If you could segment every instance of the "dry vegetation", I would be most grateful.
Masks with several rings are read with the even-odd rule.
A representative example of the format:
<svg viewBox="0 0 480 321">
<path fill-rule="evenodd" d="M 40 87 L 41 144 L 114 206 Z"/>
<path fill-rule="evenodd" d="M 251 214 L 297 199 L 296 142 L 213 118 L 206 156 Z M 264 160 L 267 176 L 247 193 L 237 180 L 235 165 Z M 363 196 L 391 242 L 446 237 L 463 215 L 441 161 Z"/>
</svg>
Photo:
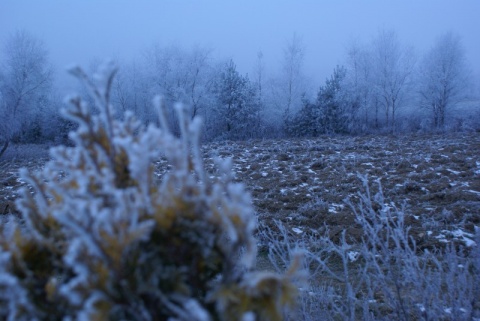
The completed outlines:
<svg viewBox="0 0 480 321">
<path fill-rule="evenodd" d="M 294 234 L 321 232 L 328 224 L 332 239 L 338 238 L 343 230 L 347 230 L 347 235 L 356 238 L 362 234 L 351 209 L 344 201 L 349 198 L 354 204 L 363 190 L 359 175 L 366 175 L 371 184 L 373 194 L 378 187 L 376 181 L 380 182 L 386 197 L 395 208 L 405 207 L 407 225 L 411 226 L 419 246 L 437 245 L 454 238 L 468 243 L 468 237 L 480 224 L 480 134 L 457 134 L 447 136 L 349 137 L 322 137 L 314 139 L 235 142 L 219 142 L 206 145 L 204 151 L 207 167 L 213 168 L 215 157 L 231 157 L 237 180 L 244 182 L 252 193 L 254 204 L 258 212 L 259 220 L 268 224 L 275 219 L 282 221 Z M 32 169 L 40 167 L 47 159 L 46 149 L 28 145 L 26 149 L 14 148 L 6 154 L 0 165 L 0 214 L 15 213 L 14 201 L 18 190 L 23 184 L 18 177 L 18 169 L 23 166 Z M 159 163 L 160 170 L 164 167 Z"/>
<path fill-rule="evenodd" d="M 375 210 L 388 208 L 405 213 L 403 219 L 409 233 L 416 241 L 416 251 L 435 250 L 450 245 L 468 250 L 477 248 L 475 235 L 480 227 L 480 135 L 473 133 L 432 136 L 322 137 L 314 139 L 209 143 L 203 149 L 207 169 L 213 174 L 215 157 L 231 157 L 237 180 L 245 183 L 251 193 L 261 226 L 270 228 L 280 239 L 288 237 L 290 241 L 318 240 L 327 235 L 332 244 L 324 239 L 320 241 L 333 252 L 334 246 L 346 241 L 354 246 L 348 253 L 356 254 L 355 243 L 361 253 L 360 239 L 365 236 L 365 223 L 361 224 L 353 209 L 359 204 L 366 191 L 361 178 L 367 178 L 373 200 L 381 185 L 385 198 L 372 204 Z M 23 166 L 35 169 L 41 166 L 47 159 L 45 150 L 27 151 L 17 150 L 6 157 L 0 164 L 0 215 L 16 214 L 14 202 L 18 189 L 25 184 L 18 178 L 17 169 Z M 374 296 L 379 303 L 374 313 L 374 319 L 402 319 L 394 300 L 383 299 L 385 289 Z M 319 310 L 336 303 L 332 301 L 324 302 L 317 298 L 319 293 L 325 294 L 330 288 L 316 292 L 309 292 L 308 303 L 303 302 L 303 316 L 298 319 L 315 320 Z M 261 253 L 267 253 L 267 244 L 271 245 L 272 235 L 260 232 Z M 332 314 L 346 320 L 351 306 L 348 302 Z M 480 302 L 477 298 L 469 310 L 469 316 L 477 315 L 480 310 Z M 164 161 L 158 161 L 159 177 L 168 167 Z M 342 260 L 339 259 L 332 271 L 342 274 Z M 438 269 L 444 275 L 462 275 L 450 269 Z M 449 320 L 456 317 L 440 316 L 437 311 L 432 319 Z M 276 244 L 279 248 L 279 256 L 286 255 L 281 248 L 282 244 Z M 419 311 L 424 311 L 423 304 L 415 304 Z M 438 305 L 436 311 L 449 310 Z M 411 319 L 429 319 L 425 314 L 421 317 Z M 432 280 L 426 277 L 421 281 L 427 283 Z M 364 272 L 355 268 L 348 272 Z M 335 281 L 332 277 L 329 282 L 335 286 Z M 265 263 L 265 255 L 258 260 Z M 355 294 L 366 292 L 360 288 Z M 352 318 L 359 317 L 354 310 Z M 312 294 L 316 305 L 312 305 Z M 405 289 L 412 290 L 408 284 Z"/>
<path fill-rule="evenodd" d="M 359 192 L 363 192 L 362 182 L 359 176 L 366 175 L 371 183 L 372 195 L 378 188 L 376 181 L 381 183 L 384 194 L 392 207 L 405 208 L 407 225 L 411 225 L 419 246 L 431 245 L 456 237 L 444 231 L 463 231 L 470 234 L 474 233 L 475 226 L 480 226 L 480 134 L 457 135 L 451 136 L 351 137 L 323 137 L 315 139 L 274 141 L 235 142 L 210 144 L 205 151 L 210 159 L 215 156 L 232 157 L 238 180 L 245 182 L 251 192 L 261 221 L 268 222 L 278 218 L 296 234 L 303 232 L 317 232 L 328 225 L 333 239 L 337 238 L 343 230 L 348 230 L 347 235 L 354 237 L 361 235 L 351 208 L 345 202 L 346 198 L 356 203 Z M 468 234 L 458 234 L 459 241 L 466 240 Z"/>
</svg>

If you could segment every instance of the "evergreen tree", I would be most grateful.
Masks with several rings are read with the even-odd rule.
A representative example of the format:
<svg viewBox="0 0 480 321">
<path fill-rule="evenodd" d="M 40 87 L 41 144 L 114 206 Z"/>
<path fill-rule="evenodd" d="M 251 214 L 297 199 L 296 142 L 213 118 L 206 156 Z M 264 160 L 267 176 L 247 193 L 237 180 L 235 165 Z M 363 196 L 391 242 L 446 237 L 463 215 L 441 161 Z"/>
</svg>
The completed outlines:
<svg viewBox="0 0 480 321">
<path fill-rule="evenodd" d="M 330 79 L 327 79 L 325 85 L 319 88 L 316 101 L 312 103 L 307 99 L 303 98 L 303 106 L 288 125 L 288 133 L 293 136 L 317 136 L 321 134 L 327 134 L 344 133 L 348 132 L 349 125 L 348 122 L 350 118 L 349 113 L 349 107 L 350 105 L 347 92 L 344 86 L 344 81 L 346 74 L 346 69 L 340 66 L 335 69 L 333 74 Z"/>
<path fill-rule="evenodd" d="M 302 101 L 302 107 L 299 111 L 287 124 L 287 134 L 291 136 L 300 137 L 314 137 L 320 134 L 319 119 L 319 109 L 316 103 L 312 103 L 309 99 L 304 98 Z"/>
<path fill-rule="evenodd" d="M 347 122 L 348 118 L 347 109 L 348 103 L 346 99 L 343 84 L 346 74 L 346 69 L 341 66 L 337 66 L 334 71 L 330 79 L 327 80 L 324 86 L 320 88 L 317 98 L 317 105 L 319 109 L 320 128 L 321 132 L 328 134 L 339 133 L 346 133 L 348 129 L 348 124 Z"/>
<path fill-rule="evenodd" d="M 217 99 L 217 105 L 215 113 L 217 132 L 216 136 L 225 139 L 246 139 L 255 137 L 256 133 L 255 128 L 258 128 L 260 121 L 260 105 L 254 85 L 249 81 L 248 77 L 240 75 L 236 69 L 234 62 L 231 59 L 224 67 L 220 74 L 215 86 L 215 92 Z"/>
</svg>

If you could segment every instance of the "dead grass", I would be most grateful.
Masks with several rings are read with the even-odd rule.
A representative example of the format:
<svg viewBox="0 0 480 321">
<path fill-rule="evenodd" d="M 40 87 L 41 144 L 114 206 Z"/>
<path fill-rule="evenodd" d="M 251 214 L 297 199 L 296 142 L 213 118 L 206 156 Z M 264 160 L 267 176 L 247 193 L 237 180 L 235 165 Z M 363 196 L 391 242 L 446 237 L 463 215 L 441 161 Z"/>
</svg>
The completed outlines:
<svg viewBox="0 0 480 321">
<path fill-rule="evenodd" d="M 389 201 L 399 207 L 406 206 L 407 212 L 406 220 L 421 238 L 418 240 L 425 244 L 437 241 L 434 237 L 445 227 L 445 212 L 452 213 L 452 217 L 447 223 L 449 229 L 461 228 L 471 234 L 480 221 L 480 134 L 458 134 L 450 136 L 358 137 L 326 137 L 298 140 L 266 140 L 243 142 L 217 142 L 204 146 L 205 161 L 209 172 L 214 172 L 214 157 L 231 157 L 237 180 L 245 183 L 251 192 L 260 221 L 279 219 L 291 229 L 296 227 L 306 232 L 316 233 L 326 224 L 334 231 L 347 231 L 352 240 L 358 237 L 352 211 L 343 201 L 350 198 L 354 202 L 362 187 L 357 175 L 366 175 L 372 182 L 379 181 Z M 18 178 L 18 168 L 25 167 L 35 170 L 46 161 L 46 146 L 29 146 L 23 150 L 19 147 L 13 148 L 0 165 L 0 215 L 15 213 L 14 201 L 23 182 Z M 425 235 L 431 235 L 429 242 L 425 242 Z M 163 168 L 165 164 L 161 162 L 159 166 Z M 374 183 L 372 193 L 376 193 Z"/>
<path fill-rule="evenodd" d="M 458 134 L 449 136 L 355 137 L 322 137 L 314 139 L 215 143 L 205 147 L 206 162 L 211 167 L 211 154 L 232 156 L 238 181 L 244 182 L 251 189 L 260 220 L 279 219 L 291 229 L 296 227 L 315 234 L 325 223 L 334 231 L 347 231 L 352 240 L 358 237 L 353 214 L 350 208 L 344 204 L 344 200 L 350 198 L 354 202 L 362 184 L 357 175 L 366 175 L 372 182 L 379 181 L 387 198 L 397 207 L 405 206 L 407 214 L 406 221 L 419 236 L 419 243 L 430 246 L 439 240 L 435 237 L 445 227 L 445 223 L 435 225 L 429 222 L 444 222 L 443 212 L 451 212 L 454 218 L 448 222 L 450 230 L 460 228 L 471 234 L 479 223 L 480 201 L 480 136 L 476 134 Z M 373 193 L 377 192 L 372 184 Z"/>
</svg>

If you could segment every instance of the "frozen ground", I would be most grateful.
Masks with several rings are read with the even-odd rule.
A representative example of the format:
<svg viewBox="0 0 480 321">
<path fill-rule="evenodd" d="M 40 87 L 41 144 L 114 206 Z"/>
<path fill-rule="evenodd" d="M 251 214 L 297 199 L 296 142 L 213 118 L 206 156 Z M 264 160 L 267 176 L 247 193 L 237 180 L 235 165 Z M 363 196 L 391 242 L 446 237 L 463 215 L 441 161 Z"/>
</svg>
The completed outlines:
<svg viewBox="0 0 480 321">
<path fill-rule="evenodd" d="M 304 233 L 321 233 L 327 224 L 332 240 L 338 238 L 343 230 L 347 230 L 347 235 L 354 239 L 360 237 L 362 232 L 356 223 L 351 209 L 344 201 L 349 198 L 354 205 L 360 192 L 366 192 L 358 175 L 365 175 L 369 179 L 372 194 L 378 192 L 377 180 L 381 185 L 389 206 L 400 208 L 405 207 L 406 223 L 412 227 L 412 233 L 420 247 L 429 247 L 452 241 L 459 242 L 467 246 L 473 246 L 470 236 L 480 225 L 480 134 L 457 134 L 452 136 L 350 137 L 323 137 L 312 139 L 210 143 L 204 147 L 205 163 L 213 175 L 215 157 L 231 157 L 237 180 L 245 183 L 252 194 L 254 203 L 261 221 L 269 225 L 275 219 L 281 220 L 295 236 Z M 34 169 L 42 165 L 46 156 L 45 149 L 29 146 L 27 152 L 17 148 L 14 154 L 0 162 L 0 215 L 15 213 L 14 200 L 20 187 L 24 184 L 18 177 L 18 169 L 23 166 Z M 159 171 L 167 169 L 160 160 Z"/>
<path fill-rule="evenodd" d="M 252 196 L 261 226 L 259 233 L 260 252 L 257 268 L 270 270 L 275 262 L 266 258 L 267 242 L 274 240 L 269 249 L 278 249 L 276 259 L 287 253 L 281 240 L 297 241 L 313 255 L 308 256 L 312 273 L 305 288 L 301 288 L 301 305 L 304 316 L 296 319 L 308 321 L 322 319 L 345 320 L 350 308 L 366 307 L 368 311 L 374 313 L 374 319 L 402 319 L 396 304 L 409 297 L 409 312 L 418 315 L 426 314 L 422 298 L 434 297 L 429 304 L 429 311 L 443 320 L 480 320 L 480 305 L 474 285 L 478 279 L 478 255 L 464 258 L 442 254 L 439 258 L 446 258 L 445 267 L 438 265 L 423 276 L 423 262 L 431 262 L 414 258 L 437 252 L 447 244 L 455 244 L 454 248 L 477 254 L 480 225 L 480 134 L 457 134 L 450 136 L 354 137 L 322 137 L 314 139 L 210 143 L 204 146 L 205 167 L 214 179 L 215 175 L 214 160 L 218 157 L 231 157 L 236 180 L 245 183 Z M 371 199 L 375 199 L 381 185 L 384 197 L 381 202 L 374 202 L 373 207 L 399 209 L 403 212 L 409 236 L 415 239 L 417 245 L 411 257 L 408 247 L 401 243 L 393 257 L 388 248 L 377 257 L 382 267 L 371 278 L 385 282 L 375 283 L 375 287 L 364 289 L 365 271 L 371 271 L 372 265 L 365 264 L 368 253 L 362 252 L 363 227 L 356 220 L 352 208 L 359 203 L 361 195 L 367 192 L 360 177 L 367 178 Z M 46 149 L 39 145 L 13 149 L 0 163 L 0 218 L 4 223 L 12 214 L 19 216 L 14 204 L 19 188 L 25 185 L 18 176 L 18 169 L 23 166 L 36 171 L 47 159 Z M 414 276 L 410 284 L 402 278 L 402 290 L 393 297 L 397 284 L 390 274 L 401 271 Z M 341 240 L 344 230 L 347 244 L 347 257 L 341 261 L 332 249 L 343 249 L 345 242 Z M 349 277 L 332 277 L 315 264 L 323 260 L 327 265 L 322 266 L 335 275 L 341 276 L 346 265 Z M 158 160 L 157 165 L 159 179 L 169 167 L 164 160 Z M 345 292 L 345 284 L 359 287 L 348 302 Z M 437 279 L 453 280 L 432 288 Z M 398 262 L 397 254 L 404 255 Z M 456 315 L 451 312 L 457 306 Z M 470 269 L 463 269 L 466 263 Z"/>
<path fill-rule="evenodd" d="M 360 192 L 366 192 L 359 177 L 365 174 L 369 181 L 372 195 L 378 192 L 378 180 L 391 207 L 404 208 L 406 215 L 406 223 L 412 227 L 412 233 L 420 247 L 433 246 L 453 240 L 468 246 L 473 244 L 469 237 L 480 224 L 480 134 L 448 136 L 362 137 L 323 137 L 315 139 L 218 143 L 208 145 L 205 150 L 207 165 L 211 167 L 214 156 L 232 157 L 234 169 L 238 180 L 244 182 L 250 190 L 261 221 L 268 223 L 274 219 L 280 220 L 289 227 L 293 235 L 304 233 L 319 233 L 328 224 L 332 239 L 337 239 L 345 228 L 352 238 L 358 238 L 362 233 L 355 221 L 351 208 L 344 201 L 349 198 L 354 205 Z"/>
</svg>

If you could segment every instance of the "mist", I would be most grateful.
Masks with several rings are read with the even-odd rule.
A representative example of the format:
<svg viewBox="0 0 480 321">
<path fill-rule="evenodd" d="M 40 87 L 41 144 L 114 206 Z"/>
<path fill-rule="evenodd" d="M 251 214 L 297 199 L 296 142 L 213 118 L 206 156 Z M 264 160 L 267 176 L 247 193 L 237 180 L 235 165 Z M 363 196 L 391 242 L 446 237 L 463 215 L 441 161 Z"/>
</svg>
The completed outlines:
<svg viewBox="0 0 480 321">
<path fill-rule="evenodd" d="M 367 0 L 359 1 L 281 0 L 247 1 L 205 0 L 0 0 L 0 320 L 176 320 L 181 321 L 254 320 L 480 320 L 480 41 L 479 0 Z"/>
<path fill-rule="evenodd" d="M 327 2 L 251 1 L 234 2 L 216 1 L 16 1 L 6 0 L 0 4 L 1 79 L 4 123 L 1 130 L 4 141 L 30 142 L 67 137 L 68 128 L 57 111 L 63 107 L 62 96 L 76 92 L 87 93 L 65 70 L 73 66 L 82 66 L 88 75 L 95 73 L 105 60 L 113 60 L 119 69 L 112 90 L 113 103 L 117 105 L 119 118 L 124 111 L 131 111 L 146 124 L 156 117 L 150 101 L 155 94 L 162 94 L 170 105 L 180 101 L 191 107 L 191 117 L 200 116 L 206 121 L 203 137 L 208 141 L 216 140 L 316 136 L 323 134 L 348 134 L 426 132 L 433 130 L 475 130 L 480 122 L 478 115 L 480 59 L 480 43 L 478 39 L 480 3 L 467 0 L 460 5 L 447 1 L 365 1 L 361 3 L 346 1 Z M 168 117 L 176 129 L 173 108 Z M 441 86 L 448 86 L 448 96 L 441 94 Z M 450 66 L 451 71 L 443 69 L 435 66 Z M 448 83 L 439 82 L 447 76 Z"/>
<path fill-rule="evenodd" d="M 480 4 L 476 1 L 470 0 L 460 3 L 449 1 L 361 1 L 249 1 L 148 1 L 63 1 L 5 0 L 0 3 L 0 42 L 4 43 L 10 34 L 20 29 L 25 29 L 44 41 L 59 75 L 63 76 L 66 67 L 75 64 L 87 66 L 93 58 L 138 59 L 144 50 L 153 44 L 168 45 L 173 43 L 182 46 L 202 45 L 212 48 L 216 57 L 233 59 L 242 73 L 251 73 L 258 51 L 262 51 L 267 68 L 273 73 L 282 61 L 282 49 L 286 41 L 295 33 L 302 37 L 306 48 L 305 67 L 307 75 L 315 81 L 316 86 L 331 74 L 333 68 L 344 60 L 346 47 L 353 41 L 370 41 L 379 29 L 395 29 L 401 39 L 421 52 L 431 47 L 436 37 L 449 30 L 461 35 L 468 57 L 476 74 L 480 73 L 480 43 L 478 39 Z"/>
</svg>

